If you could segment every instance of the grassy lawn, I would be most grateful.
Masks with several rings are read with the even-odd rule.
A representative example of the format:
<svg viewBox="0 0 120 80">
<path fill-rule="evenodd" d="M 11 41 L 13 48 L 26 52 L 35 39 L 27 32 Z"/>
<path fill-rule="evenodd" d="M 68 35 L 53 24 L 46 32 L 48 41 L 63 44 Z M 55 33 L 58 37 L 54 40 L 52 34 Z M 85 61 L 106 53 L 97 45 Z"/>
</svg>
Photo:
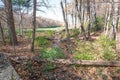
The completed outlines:
<svg viewBox="0 0 120 80">
<path fill-rule="evenodd" d="M 36 28 L 36 32 L 40 32 L 49 31 L 58 31 L 63 29 L 65 27 L 47 27 L 43 28 Z M 23 32 L 32 32 L 33 29 L 31 28 L 32 29 L 28 28 L 30 29 L 23 29 Z M 19 29 L 16 29 L 16 32 L 19 33 Z"/>
<path fill-rule="evenodd" d="M 37 32 L 42 31 L 47 31 L 51 30 L 55 31 L 60 28 L 36 28 L 36 30 Z M 32 31 L 32 29 L 24 29 L 24 31 Z"/>
</svg>

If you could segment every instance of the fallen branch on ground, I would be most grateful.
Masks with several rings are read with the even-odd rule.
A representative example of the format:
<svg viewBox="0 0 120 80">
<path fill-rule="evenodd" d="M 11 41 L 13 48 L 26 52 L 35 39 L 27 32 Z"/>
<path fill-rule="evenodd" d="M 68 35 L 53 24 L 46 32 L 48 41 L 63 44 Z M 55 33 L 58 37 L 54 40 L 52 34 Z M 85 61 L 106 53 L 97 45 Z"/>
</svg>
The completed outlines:
<svg viewBox="0 0 120 80">
<path fill-rule="evenodd" d="M 80 60 L 66 59 L 57 59 L 53 60 L 38 60 L 41 61 L 46 62 L 50 62 L 58 64 L 62 64 L 71 65 L 75 65 L 88 66 L 94 66 L 107 67 L 120 67 L 120 61 L 105 61 L 91 60 Z"/>
<path fill-rule="evenodd" d="M 41 62 L 39 63 L 44 62 L 49 62 L 57 64 L 71 65 L 75 65 L 88 66 L 93 66 L 98 67 L 96 66 L 103 67 L 120 67 L 120 61 L 106 61 L 92 60 L 81 60 L 67 59 L 59 59 L 51 60 L 45 59 L 33 58 L 29 58 L 31 59 L 26 58 L 27 60 L 31 60 L 37 62 Z M 21 61 L 22 57 L 18 57 L 20 58 L 14 58 L 15 63 L 16 62 L 19 62 L 20 59 Z M 16 60 L 17 59 L 19 60 Z"/>
</svg>

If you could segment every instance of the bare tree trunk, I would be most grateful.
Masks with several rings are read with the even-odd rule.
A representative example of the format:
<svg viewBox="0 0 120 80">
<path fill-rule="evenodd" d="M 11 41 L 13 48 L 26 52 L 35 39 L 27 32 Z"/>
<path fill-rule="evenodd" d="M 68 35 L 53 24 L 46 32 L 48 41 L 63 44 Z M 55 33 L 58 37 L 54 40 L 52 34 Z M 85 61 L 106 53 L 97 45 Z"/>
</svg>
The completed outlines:
<svg viewBox="0 0 120 80">
<path fill-rule="evenodd" d="M 34 45 L 35 35 L 36 29 L 35 31 L 36 27 L 36 8 L 37 0 L 33 0 L 34 7 L 33 8 L 33 30 L 32 37 L 31 48 L 31 52 L 34 52 Z"/>
<path fill-rule="evenodd" d="M 65 27 L 67 35 L 67 40 L 69 41 L 70 34 L 69 33 L 68 25 L 67 16 L 67 12 L 64 11 L 64 8 L 62 0 L 61 2 L 61 6 L 63 14 L 64 21 L 65 23 Z M 65 8 L 67 4 L 66 5 L 66 0 L 65 1 Z M 67 11 L 67 10 L 66 9 L 66 11 Z"/>
<path fill-rule="evenodd" d="M 118 6 L 118 10 L 117 14 L 118 12 L 117 17 L 116 28 L 118 32 L 119 24 L 120 17 L 119 19 L 120 11 L 120 3 Z"/>
<path fill-rule="evenodd" d="M 23 32 L 24 27 L 23 23 L 22 19 L 23 21 L 23 14 L 21 12 L 20 16 L 21 18 L 20 22 L 21 26 L 21 35 L 23 35 L 23 34 L 24 30 Z"/>
<path fill-rule="evenodd" d="M 95 27 L 98 27 L 99 26 L 97 22 L 96 10 L 96 2 L 97 1 L 93 0 L 94 6 L 94 13 L 95 23 Z M 95 29 L 95 31 L 96 31 L 96 30 Z"/>
<path fill-rule="evenodd" d="M 80 24 L 81 31 L 83 35 L 83 39 L 86 40 L 87 38 L 86 37 L 86 33 L 84 27 L 84 23 L 85 11 L 83 3 L 83 0 L 80 0 L 80 3 L 78 13 L 78 17 L 80 21 L 81 25 Z"/>
<path fill-rule="evenodd" d="M 88 21 L 88 29 L 87 33 L 88 31 L 87 36 L 88 41 L 90 38 L 91 25 L 91 18 L 90 13 L 91 15 L 90 4 L 90 0 L 87 0 L 87 15 L 89 20 Z"/>
<path fill-rule="evenodd" d="M 19 11 L 20 9 L 19 13 L 20 17 L 19 15 L 20 19 L 19 26 L 19 35 L 23 35 L 23 24 L 22 17 L 23 19 L 23 14 L 21 10 L 22 6 L 21 8 L 21 5 L 19 1 Z"/>
<path fill-rule="evenodd" d="M 68 19 L 67 6 L 67 0 L 65 0 L 65 8 L 64 8 L 62 0 L 61 2 L 61 6 L 63 14 L 64 21 L 65 23 L 65 27 L 67 35 L 67 42 L 68 46 L 67 44 L 67 48 L 70 54 L 71 52 L 72 54 L 72 50 L 70 44 L 71 46 L 70 41 L 70 35 L 68 26 L 68 22 L 67 17 Z M 64 9 L 66 8 L 66 13 Z"/>
<path fill-rule="evenodd" d="M 12 4 L 11 0 L 4 0 L 5 7 L 6 11 L 7 18 L 7 22 L 9 29 L 10 38 L 11 42 L 13 45 L 14 46 L 18 44 L 15 30 L 14 20 L 13 15 Z"/>
<path fill-rule="evenodd" d="M 106 33 L 107 21 L 108 11 L 108 7 L 105 12 L 105 19 L 104 23 L 105 21 L 104 26 L 104 33 Z"/>
<path fill-rule="evenodd" d="M 113 29 L 112 34 L 112 38 L 115 39 L 116 37 L 116 28 L 115 24 L 116 26 L 115 21 L 115 13 L 114 4 L 114 0 L 112 0 L 111 7 L 111 11 L 112 9 L 111 13 L 112 23 L 111 22 L 112 26 L 112 31 Z"/>
<path fill-rule="evenodd" d="M 0 33 L 3 45 L 4 44 L 5 45 L 6 44 L 4 36 L 3 29 L 1 24 L 1 20 L 0 22 Z"/>
<path fill-rule="evenodd" d="M 71 19 L 72 17 L 72 27 L 74 24 L 74 12 L 72 8 Z"/>
<path fill-rule="evenodd" d="M 84 23 L 82 21 L 81 26 L 81 30 L 83 35 L 83 39 L 86 40 L 87 38 L 86 37 L 86 33 L 84 27 Z"/>
<path fill-rule="evenodd" d="M 75 30 L 77 26 L 77 21 L 78 13 L 77 15 L 78 11 L 78 2 L 79 1 L 75 0 Z"/>
<path fill-rule="evenodd" d="M 108 33 L 110 21 L 111 16 L 110 15 L 110 8 L 108 8 L 108 12 L 106 14 L 106 21 L 105 25 L 106 23 L 105 27 L 106 27 L 105 31 L 105 35 L 108 35 Z"/>
<path fill-rule="evenodd" d="M 18 18 L 20 18 L 19 27 L 19 35 L 21 35 L 21 27 L 20 29 L 21 25 L 21 17 Z M 21 6 L 19 1 L 19 8 L 20 12 L 19 10 L 19 16 L 21 13 Z"/>
<path fill-rule="evenodd" d="M 66 10 L 65 14 L 66 20 L 65 18 L 66 22 L 65 20 L 66 24 L 66 26 L 67 38 L 69 44 L 70 38 L 69 40 L 70 36 L 68 25 L 68 18 L 67 5 L 67 0 L 65 0 L 65 6 Z"/>
<path fill-rule="evenodd" d="M 77 27 L 77 12 L 75 12 L 75 30 Z"/>
</svg>

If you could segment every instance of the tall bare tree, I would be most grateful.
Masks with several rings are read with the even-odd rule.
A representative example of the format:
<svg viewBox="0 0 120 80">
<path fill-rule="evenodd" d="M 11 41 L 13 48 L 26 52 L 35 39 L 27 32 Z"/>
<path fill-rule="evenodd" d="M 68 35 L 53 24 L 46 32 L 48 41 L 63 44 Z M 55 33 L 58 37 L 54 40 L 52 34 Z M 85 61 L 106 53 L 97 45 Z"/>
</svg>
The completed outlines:
<svg viewBox="0 0 120 80">
<path fill-rule="evenodd" d="M 65 28 L 67 35 L 67 40 L 69 41 L 70 34 L 69 31 L 68 25 L 67 14 L 67 10 L 65 12 L 65 9 L 67 9 L 67 4 L 67 0 L 65 0 L 65 6 L 64 6 L 62 1 L 61 0 L 61 5 L 63 16 L 65 24 Z"/>
<path fill-rule="evenodd" d="M 14 21 L 13 14 L 12 5 L 12 1 L 10 0 L 5 0 L 2 2 L 4 2 L 6 14 L 7 18 L 7 22 L 9 30 L 10 39 L 12 44 L 15 45 L 17 45 L 18 41 L 17 43 L 17 39 L 15 29 Z"/>
<path fill-rule="evenodd" d="M 3 29 L 1 24 L 1 20 L 0 22 L 0 34 L 2 41 L 3 44 L 5 45 L 6 44 L 4 36 Z"/>
<path fill-rule="evenodd" d="M 96 1 L 94 0 L 93 1 L 94 6 L 93 4 L 94 11 L 94 15 L 95 21 L 95 26 L 96 28 L 95 29 L 99 26 L 97 20 L 97 15 L 96 11 L 97 13 L 96 8 Z"/>
<path fill-rule="evenodd" d="M 87 39 L 90 39 L 90 35 L 91 27 L 91 18 L 90 14 L 91 16 L 91 11 L 90 6 L 91 8 L 90 4 L 90 0 L 87 0 L 87 10 L 88 22 L 88 28 L 87 35 Z"/>
<path fill-rule="evenodd" d="M 112 23 L 113 35 L 114 40 L 116 37 L 116 27 L 115 20 L 116 22 L 115 17 L 115 13 L 116 15 L 115 10 L 114 6 L 115 8 L 114 0 L 112 0 L 112 5 L 111 3 L 112 7 L 112 11 L 113 9 L 112 16 Z"/>
<path fill-rule="evenodd" d="M 83 2 L 85 1 L 81 0 L 80 0 L 79 5 L 77 0 L 76 1 L 76 5 L 78 5 L 78 8 L 77 6 L 78 10 L 77 8 L 78 12 L 78 17 L 80 21 L 81 26 L 80 24 L 81 31 L 83 35 L 83 39 L 86 40 L 87 39 L 86 34 L 85 27 L 84 29 L 84 24 L 85 12 L 85 4 Z"/>
<path fill-rule="evenodd" d="M 34 52 L 34 42 L 35 38 L 36 26 L 36 10 L 37 0 L 33 0 L 33 5 L 34 3 L 33 10 L 33 28 L 32 37 L 31 48 L 31 52 Z"/>
<path fill-rule="evenodd" d="M 120 16 L 119 18 L 120 12 L 120 2 L 118 6 L 118 7 L 117 17 L 116 28 L 118 32 L 119 24 Z"/>
<path fill-rule="evenodd" d="M 105 35 L 108 35 L 109 28 L 110 22 L 110 17 L 111 19 L 110 12 L 110 5 L 108 4 L 107 6 L 107 1 L 105 1 L 106 3 L 106 7 L 105 18 L 104 29 Z"/>
</svg>

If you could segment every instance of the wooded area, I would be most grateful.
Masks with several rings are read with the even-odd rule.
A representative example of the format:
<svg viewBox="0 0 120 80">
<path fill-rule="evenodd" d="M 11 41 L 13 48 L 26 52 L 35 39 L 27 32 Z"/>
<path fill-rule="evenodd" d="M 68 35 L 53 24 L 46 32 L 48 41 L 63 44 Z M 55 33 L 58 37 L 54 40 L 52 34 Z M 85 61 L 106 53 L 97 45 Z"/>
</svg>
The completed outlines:
<svg viewBox="0 0 120 80">
<path fill-rule="evenodd" d="M 0 52 L 4 53 L 8 58 L 17 72 L 23 80 L 83 80 L 112 80 L 120 80 L 120 61 L 119 63 L 120 57 L 120 0 L 57 0 L 53 1 L 45 0 L 0 0 Z M 57 20 L 52 19 L 57 15 Z M 41 16 L 45 13 L 45 17 Z M 50 12 L 56 13 L 54 15 Z M 53 12 L 52 9 L 56 9 Z M 53 73 L 55 75 L 49 75 Z M 64 70 L 65 68 L 65 72 L 63 75 Z M 104 70 L 106 72 L 104 75 Z M 60 18 L 62 19 L 60 22 Z M 69 71 L 73 71 L 73 73 Z M 94 73 L 93 75 L 92 70 Z"/>
</svg>

